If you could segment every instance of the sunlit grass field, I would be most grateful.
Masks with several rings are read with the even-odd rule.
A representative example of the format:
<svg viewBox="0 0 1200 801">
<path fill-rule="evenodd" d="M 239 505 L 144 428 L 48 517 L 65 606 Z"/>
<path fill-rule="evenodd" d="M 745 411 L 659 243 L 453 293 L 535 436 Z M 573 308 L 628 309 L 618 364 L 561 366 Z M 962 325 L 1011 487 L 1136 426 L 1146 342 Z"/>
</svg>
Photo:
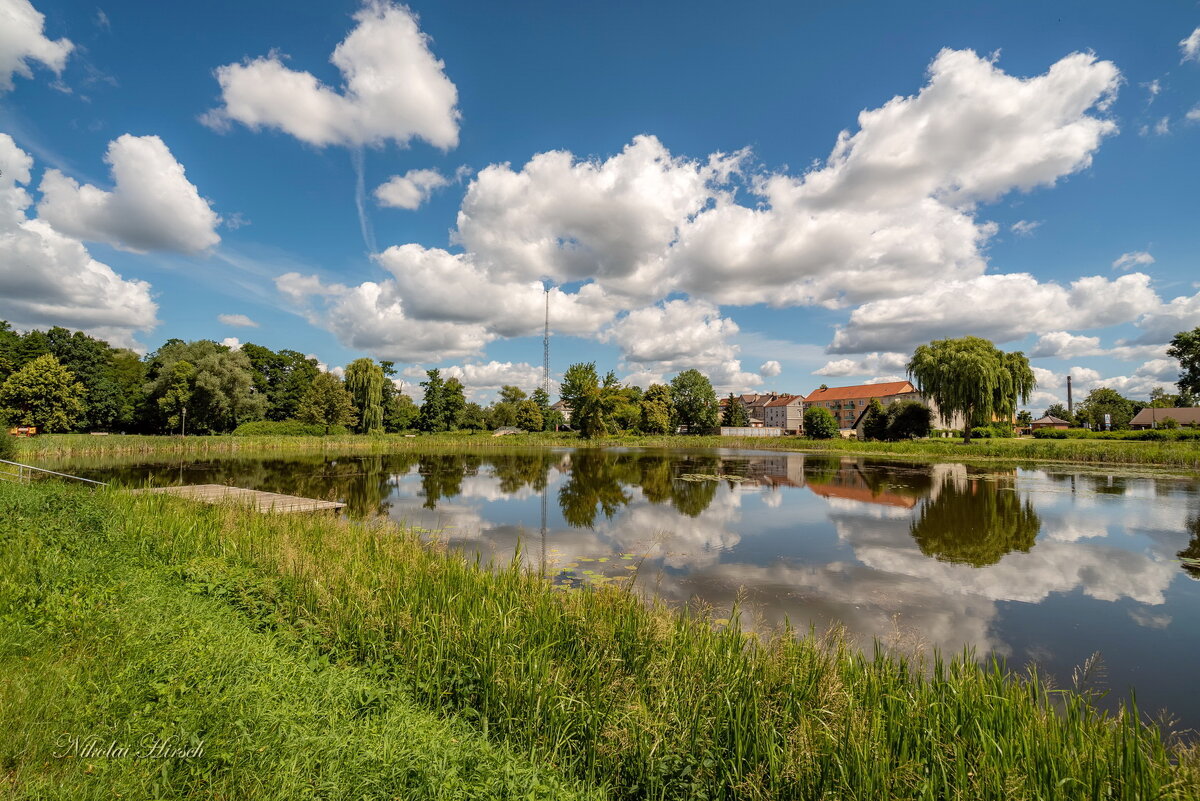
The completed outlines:
<svg viewBox="0 0 1200 801">
<path fill-rule="evenodd" d="M 232 508 L 201 507 L 173 498 L 45 485 L 0 485 L 0 793 L 20 798 L 158 797 L 309 798 L 972 799 L 1200 798 L 1200 751 L 1141 720 L 1135 710 L 1106 714 L 1089 703 L 1087 680 L 1072 689 L 1052 689 L 1037 677 L 961 658 L 923 664 L 896 654 L 857 652 L 836 636 L 784 630 L 753 637 L 698 610 L 672 610 L 613 585 L 564 589 L 514 565 L 493 568 L 422 542 L 419 534 L 387 523 L 359 523 L 315 515 L 263 515 Z M 205 742 L 204 757 L 188 760 L 54 759 L 63 734 L 74 732 L 125 742 L 150 734 Z"/>
</svg>

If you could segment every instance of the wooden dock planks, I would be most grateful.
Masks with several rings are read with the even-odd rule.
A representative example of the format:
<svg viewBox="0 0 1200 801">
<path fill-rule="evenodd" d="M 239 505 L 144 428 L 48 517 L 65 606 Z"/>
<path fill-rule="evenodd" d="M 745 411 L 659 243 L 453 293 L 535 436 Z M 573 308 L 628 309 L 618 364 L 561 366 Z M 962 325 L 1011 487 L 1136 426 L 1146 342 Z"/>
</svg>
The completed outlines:
<svg viewBox="0 0 1200 801">
<path fill-rule="evenodd" d="M 307 512 L 343 508 L 345 504 L 341 503 L 215 484 L 199 484 L 182 486 L 138 489 L 129 491 L 136 493 L 164 493 L 212 504 L 225 503 L 232 503 L 250 506 L 261 512 Z"/>
</svg>

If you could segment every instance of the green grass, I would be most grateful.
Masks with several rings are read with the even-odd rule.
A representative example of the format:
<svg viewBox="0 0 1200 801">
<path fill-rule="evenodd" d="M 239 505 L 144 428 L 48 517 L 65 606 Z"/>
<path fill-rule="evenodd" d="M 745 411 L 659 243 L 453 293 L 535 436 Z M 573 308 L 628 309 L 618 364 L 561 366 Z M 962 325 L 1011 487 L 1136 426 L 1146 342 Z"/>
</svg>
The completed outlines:
<svg viewBox="0 0 1200 801">
<path fill-rule="evenodd" d="M 113 500 L 42 486 L 27 489 L 0 484 L 0 789 L 0 797 L 17 799 L 204 798 L 245 799 L 518 799 L 603 798 L 600 792 L 586 792 L 492 743 L 471 727 L 420 706 L 376 665 L 331 658 L 303 624 L 274 619 L 267 608 L 236 603 L 243 597 L 269 598 L 279 591 L 280 579 L 229 568 L 206 574 L 206 582 L 182 579 L 200 568 L 165 565 L 108 524 Z M 192 759 L 139 759 L 134 756 L 159 739 L 186 750 L 201 749 Z M 126 757 L 85 756 L 89 737 L 106 749 L 113 741 L 130 749 Z M 80 737 L 80 748 L 72 754 L 71 740 Z"/>
<path fill-rule="evenodd" d="M 314 516 L 259 515 L 235 509 L 192 506 L 170 497 L 0 486 L 0 520 L 25 519 L 7 534 L 2 586 L 8 599 L 5 677 L 34 659 L 38 674 L 66 677 L 40 686 L 32 679 L 1 683 L 4 732 L 31 730 L 35 721 L 95 727 L 133 725 L 150 692 L 156 726 L 191 728 L 220 720 L 206 736 L 234 761 L 188 764 L 169 776 L 173 794 L 223 781 L 239 790 L 269 783 L 274 771 L 299 770 L 310 784 L 332 770 L 340 783 L 384 781 L 391 764 L 352 754 L 342 766 L 325 736 L 357 731 L 353 710 L 345 721 L 329 709 L 373 707 L 375 694 L 403 700 L 404 720 L 421 719 L 408 701 L 464 722 L 495 746 L 495 766 L 514 755 L 621 799 L 978 799 L 1200 798 L 1200 753 L 1139 722 L 1136 710 L 1106 715 L 1079 692 L 1053 690 L 1035 676 L 1015 676 L 996 664 L 981 669 L 968 658 L 921 665 L 881 653 L 863 655 L 833 636 L 818 638 L 786 630 L 753 638 L 698 613 L 682 615 L 617 588 L 562 589 L 514 566 L 491 571 L 461 555 L 423 546 L 416 532 Z M 90 787 L 81 766 L 17 758 L 5 744 L 2 767 L 16 787 Z M 392 730 L 364 732 L 358 743 L 389 754 Z M 136 606 L 116 588 L 125 572 L 145 596 L 147 605 Z M 434 728 L 418 728 L 417 753 L 432 754 Z M 90 698 L 107 699 L 78 721 L 74 707 Z M 285 643 L 251 652 L 252 634 Z M 213 657 L 192 637 L 211 638 L 222 657 Z M 245 752 L 267 743 L 275 761 Z M 311 663 L 326 666 L 293 688 Z M 291 700 L 273 706 L 267 690 Z M 134 770 L 108 762 L 104 770 Z"/>
<path fill-rule="evenodd" d="M 16 458 L 38 463 L 38 458 L 111 454 L 184 455 L 207 457 L 235 454 L 392 452 L 413 450 L 472 451 L 516 447 L 574 447 L 733 448 L 879 455 L 914 461 L 948 461 L 1061 462 L 1104 466 L 1141 465 L 1200 471 L 1200 441 L 1159 442 L 1034 439 L 1030 438 L 974 440 L 969 446 L 956 439 L 937 439 L 890 443 L 836 439 L 814 440 L 793 437 L 757 438 L 623 435 L 590 441 L 578 438 L 575 434 L 531 434 L 494 437 L 489 433 L 456 433 L 408 437 L 403 435 L 306 437 L 300 436 L 215 436 L 207 437 L 46 435 L 20 441 Z"/>
</svg>

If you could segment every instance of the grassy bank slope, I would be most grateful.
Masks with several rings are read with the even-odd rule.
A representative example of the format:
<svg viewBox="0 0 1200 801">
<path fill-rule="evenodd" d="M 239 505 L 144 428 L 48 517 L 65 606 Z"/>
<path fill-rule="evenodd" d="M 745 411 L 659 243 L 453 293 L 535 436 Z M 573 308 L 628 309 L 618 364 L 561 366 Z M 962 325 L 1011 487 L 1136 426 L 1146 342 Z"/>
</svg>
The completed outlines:
<svg viewBox="0 0 1200 801">
<path fill-rule="evenodd" d="M 189 764 L 191 782 L 229 781 L 252 786 L 263 738 L 312 775 L 336 758 L 319 727 L 304 728 L 332 706 L 344 712 L 331 725 L 353 729 L 365 710 L 411 710 L 407 697 L 444 714 L 452 712 L 502 747 L 622 798 L 873 799 L 1200 798 L 1200 753 L 1170 744 L 1130 713 L 1114 717 L 1095 711 L 1081 696 L 966 662 L 938 664 L 929 673 L 885 655 L 869 656 L 789 632 L 761 641 L 644 603 L 617 588 L 561 589 L 514 568 L 490 572 L 458 555 L 430 550 L 414 534 L 389 526 L 365 527 L 330 518 L 257 515 L 232 509 L 198 508 L 164 496 L 96 495 L 42 488 L 13 491 L 0 485 L 0 521 L 20 516 L 28 521 L 6 536 L 6 619 L 55 639 L 21 649 L 13 637 L 6 647 L 6 676 L 27 656 L 52 675 L 71 675 L 76 659 L 107 668 L 92 677 L 92 687 L 114 687 L 86 721 L 94 727 L 141 724 L 138 709 L 164 710 L 152 725 L 199 722 L 202 709 L 226 722 L 207 737 L 232 760 Z M 168 608 L 195 608 L 217 635 L 230 625 L 310 644 L 309 662 L 332 664 L 291 692 L 286 685 L 303 677 L 304 652 L 288 648 L 301 665 L 272 671 L 273 652 L 239 661 L 233 642 L 223 660 L 199 653 L 191 664 L 155 657 L 147 663 L 104 631 L 125 625 L 118 589 L 83 590 L 92 578 L 58 589 L 60 563 L 75 572 L 95 569 L 98 587 L 112 587 L 118 562 L 159 582 L 143 591 Z M 22 731 L 41 718 L 58 727 L 79 696 L 63 682 L 31 701 L 36 689 L 6 689 L 4 731 Z M 31 761 L 27 746 L 12 775 L 45 787 L 66 779 L 88 788 L 82 767 Z M 292 698 L 297 711 L 286 705 L 234 712 L 238 698 L 257 697 L 268 689 Z M 381 763 L 350 755 L 361 783 L 387 773 Z M 156 648 L 168 645 L 178 622 L 151 628 Z M 391 733 L 361 740 L 386 754 Z M 51 649 L 80 637 L 81 646 L 60 654 Z M 13 772 L 13 749 L 5 745 L 3 765 Z M 339 707 L 332 699 L 358 698 Z"/>
<path fill-rule="evenodd" d="M 40 458 L 78 455 L 143 454 L 150 456 L 188 455 L 203 458 L 235 453 L 261 454 L 316 452 L 343 453 L 415 450 L 476 451 L 515 447 L 623 447 L 707 448 L 716 447 L 877 455 L 916 461 L 1062 462 L 1095 465 L 1145 465 L 1200 471 L 1200 441 L 1165 442 L 1013 439 L 976 440 L 965 446 L 959 440 L 939 439 L 892 443 L 845 440 L 813 440 L 793 437 L 749 438 L 705 436 L 620 436 L 588 441 L 571 434 L 531 434 L 494 437 L 487 433 L 455 433 L 411 437 L 400 435 L 308 437 L 303 436 L 237 437 L 228 435 L 207 437 L 50 435 L 20 441 L 16 459 L 38 464 Z"/>
<path fill-rule="evenodd" d="M 491 744 L 477 730 L 418 706 L 374 665 L 330 659 L 304 627 L 276 619 L 268 607 L 245 607 L 224 596 L 233 588 L 267 598 L 277 591 L 279 577 L 222 571 L 205 584 L 183 580 L 180 573 L 111 525 L 112 501 L 44 486 L 23 489 L 0 483 L 0 797 L 17 799 L 204 798 L 249 799 L 454 799 L 602 797 L 600 793 L 581 795 L 566 783 Z M 136 753 L 151 753 L 156 740 L 195 754 L 192 758 L 136 758 Z M 102 752 L 113 742 L 130 749 L 125 756 L 85 756 L 91 737 Z"/>
</svg>

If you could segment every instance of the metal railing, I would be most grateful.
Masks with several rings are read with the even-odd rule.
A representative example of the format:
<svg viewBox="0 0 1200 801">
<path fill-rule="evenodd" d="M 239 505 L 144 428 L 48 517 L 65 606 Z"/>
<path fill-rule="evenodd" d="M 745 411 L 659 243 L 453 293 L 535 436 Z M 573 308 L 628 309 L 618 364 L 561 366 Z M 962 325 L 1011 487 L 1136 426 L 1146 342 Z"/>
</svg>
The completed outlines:
<svg viewBox="0 0 1200 801">
<path fill-rule="evenodd" d="M 7 460 L 0 459 L 0 480 L 18 483 L 29 483 L 36 474 L 46 474 L 78 481 L 100 486 L 108 486 L 106 482 L 97 481 Z"/>
</svg>

